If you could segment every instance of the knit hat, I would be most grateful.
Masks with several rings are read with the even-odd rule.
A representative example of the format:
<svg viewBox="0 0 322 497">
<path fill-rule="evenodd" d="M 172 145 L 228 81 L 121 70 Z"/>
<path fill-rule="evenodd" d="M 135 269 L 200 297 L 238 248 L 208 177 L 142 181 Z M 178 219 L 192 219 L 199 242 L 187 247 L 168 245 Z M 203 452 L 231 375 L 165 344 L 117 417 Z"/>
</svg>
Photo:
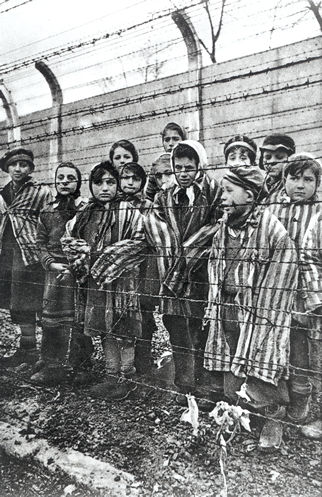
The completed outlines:
<svg viewBox="0 0 322 497">
<path fill-rule="evenodd" d="M 261 170 L 256 167 L 242 166 L 238 166 L 237 168 L 231 169 L 225 174 L 223 178 L 234 184 L 239 186 L 245 189 L 250 190 L 257 196 L 260 194 L 266 193 L 265 183 L 265 177 Z"/>
<path fill-rule="evenodd" d="M 34 159 L 33 151 L 19 147 L 11 150 L 5 153 L 5 155 L 1 158 L 0 163 L 0 167 L 3 171 L 7 172 L 10 165 L 18 161 L 27 161 L 30 166 L 32 172 L 35 166 L 33 161 Z"/>
<path fill-rule="evenodd" d="M 295 143 L 293 139 L 289 136 L 284 134 L 276 133 L 265 137 L 265 138 L 261 147 L 260 148 L 261 151 L 265 150 L 269 150 L 274 151 L 281 148 L 287 151 L 289 156 L 295 152 Z"/>
<path fill-rule="evenodd" d="M 245 135 L 236 135 L 225 143 L 224 150 L 224 154 L 226 162 L 230 150 L 235 147 L 243 147 L 250 151 L 251 153 L 251 158 L 252 162 L 254 162 L 256 157 L 257 147 L 256 143 Z"/>
</svg>

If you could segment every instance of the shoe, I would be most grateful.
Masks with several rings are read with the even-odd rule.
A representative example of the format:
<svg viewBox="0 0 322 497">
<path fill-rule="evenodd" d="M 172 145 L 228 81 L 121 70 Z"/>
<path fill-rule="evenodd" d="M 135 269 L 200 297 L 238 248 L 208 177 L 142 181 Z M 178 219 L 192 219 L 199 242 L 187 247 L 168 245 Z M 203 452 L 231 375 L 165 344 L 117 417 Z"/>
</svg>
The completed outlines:
<svg viewBox="0 0 322 497">
<path fill-rule="evenodd" d="M 188 403 L 186 395 L 182 393 L 180 393 L 175 396 L 175 400 L 176 404 L 182 407 L 188 407 Z"/>
<path fill-rule="evenodd" d="M 74 385 L 86 385 L 92 383 L 94 378 L 92 371 L 86 370 L 77 370 L 76 372 L 72 370 L 70 377 L 70 382 Z"/>
<path fill-rule="evenodd" d="M 41 386 L 55 386 L 62 383 L 62 382 L 66 381 L 67 377 L 67 371 L 63 368 L 59 366 L 46 366 L 39 371 L 31 376 L 30 381 L 32 383 Z"/>
<path fill-rule="evenodd" d="M 28 364 L 32 365 L 36 363 L 39 358 L 39 354 L 37 349 L 26 349 L 18 348 L 15 353 L 11 356 L 7 357 L 2 357 L 0 361 L 2 366 L 7 367 L 16 367 L 22 364 Z"/>
<path fill-rule="evenodd" d="M 39 361 L 38 359 L 34 365 L 33 370 L 33 374 L 36 373 L 45 367 L 46 363 L 44 359 L 39 359 Z"/>
<path fill-rule="evenodd" d="M 311 422 L 306 425 L 302 426 L 300 429 L 301 434 L 308 438 L 309 438 L 313 440 L 322 440 L 322 422 L 321 418 Z"/>
<path fill-rule="evenodd" d="M 109 400 L 115 400 L 119 401 L 124 400 L 129 397 L 129 395 L 137 389 L 137 385 L 135 383 L 131 382 L 122 381 L 122 382 L 117 383 L 114 388 L 111 392 L 109 398 Z"/>
<path fill-rule="evenodd" d="M 210 412 L 214 409 L 216 404 L 212 401 L 207 399 L 202 399 L 197 402 L 199 410 L 203 411 L 204 412 Z"/>
<path fill-rule="evenodd" d="M 265 452 L 272 452 L 279 449 L 282 443 L 283 429 L 282 423 L 278 421 L 272 420 L 267 420 L 264 424 L 260 436 L 258 447 L 259 450 Z"/>
<path fill-rule="evenodd" d="M 89 389 L 89 395 L 95 398 L 101 398 L 107 400 L 110 398 L 110 395 L 118 381 L 118 378 L 111 377 L 109 378 L 108 378 L 103 382 L 93 386 Z"/>
<path fill-rule="evenodd" d="M 266 408 L 265 409 L 265 415 L 269 417 L 275 419 L 267 419 L 265 422 L 261 432 L 259 441 L 258 445 L 258 449 L 263 452 L 272 452 L 277 450 L 281 447 L 283 440 L 283 425 L 280 421 L 285 418 L 286 410 L 284 406 L 271 406 Z"/>
<path fill-rule="evenodd" d="M 294 423 L 299 424 L 303 424 L 306 420 L 309 414 L 310 410 L 311 399 L 311 395 L 304 395 L 296 394 L 295 395 L 293 391 L 291 402 L 287 409 L 287 416 L 288 420 Z"/>
</svg>

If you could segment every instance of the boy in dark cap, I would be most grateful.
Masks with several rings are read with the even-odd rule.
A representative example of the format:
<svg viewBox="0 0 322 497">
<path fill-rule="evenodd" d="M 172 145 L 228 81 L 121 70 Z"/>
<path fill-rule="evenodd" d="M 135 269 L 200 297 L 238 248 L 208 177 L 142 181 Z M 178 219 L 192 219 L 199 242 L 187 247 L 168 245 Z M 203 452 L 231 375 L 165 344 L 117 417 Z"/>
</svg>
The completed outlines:
<svg viewBox="0 0 322 497">
<path fill-rule="evenodd" d="M 295 142 L 291 137 L 285 134 L 276 133 L 265 137 L 265 138 L 261 147 L 260 146 L 261 153 L 259 161 L 259 167 L 267 172 L 266 184 L 269 195 L 283 188 L 283 169 L 284 165 L 287 161 L 289 156 L 295 153 Z"/>
<path fill-rule="evenodd" d="M 12 321 L 20 325 L 21 335 L 19 347 L 13 356 L 2 358 L 1 363 L 10 366 L 16 366 L 22 363 L 32 363 L 37 361 L 36 341 L 35 336 L 36 314 L 41 311 L 43 288 L 43 271 L 40 264 L 38 251 L 36 245 L 37 222 L 40 211 L 52 198 L 49 188 L 42 185 L 38 185 L 30 176 L 34 169 L 33 155 L 32 151 L 21 147 L 8 151 L 1 160 L 0 166 L 3 171 L 9 174 L 11 181 L 0 191 L 0 244 L 1 248 L 0 263 L 0 307 L 10 310 Z"/>
<path fill-rule="evenodd" d="M 218 376 L 222 378 L 225 396 L 232 400 L 236 400 L 236 392 L 240 389 L 243 397 L 248 399 L 249 405 L 256 409 L 261 409 L 269 418 L 264 424 L 260 437 L 259 448 L 263 450 L 273 450 L 280 447 L 282 440 L 282 425 L 279 421 L 285 417 L 285 406 L 288 402 L 288 394 L 285 380 L 288 380 L 289 356 L 289 337 L 293 297 L 297 276 L 296 252 L 294 246 L 282 224 L 266 209 L 259 205 L 265 193 L 264 176 L 258 167 L 236 167 L 223 177 L 222 183 L 221 206 L 224 212 L 217 231 L 214 236 L 208 264 L 209 293 L 204 325 L 209 325 L 209 332 L 205 350 L 204 368 L 214 373 L 214 381 L 218 381 Z"/>
</svg>

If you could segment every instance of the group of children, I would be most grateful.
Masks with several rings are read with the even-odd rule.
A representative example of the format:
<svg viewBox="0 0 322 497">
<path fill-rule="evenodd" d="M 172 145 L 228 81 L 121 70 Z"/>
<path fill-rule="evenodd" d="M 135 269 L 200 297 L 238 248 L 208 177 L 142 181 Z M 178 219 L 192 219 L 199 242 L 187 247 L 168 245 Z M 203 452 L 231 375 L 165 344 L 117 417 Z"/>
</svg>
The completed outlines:
<svg viewBox="0 0 322 497">
<path fill-rule="evenodd" d="M 2 365 L 15 366 L 26 362 L 34 365 L 31 381 L 40 385 L 57 384 L 73 375 L 74 381 L 86 382 L 91 371 L 92 336 L 100 336 L 105 359 L 106 380 L 91 387 L 91 395 L 116 400 L 125 399 L 134 388 L 139 374 L 149 374 L 152 367 L 151 340 L 157 329 L 153 314 L 158 304 L 172 344 L 178 404 L 185 405 L 187 392 L 196 395 L 200 409 L 209 409 L 221 398 L 247 400 L 247 406 L 263 414 L 266 419 L 261 431 L 259 449 L 275 450 L 282 444 L 283 420 L 304 425 L 309 415 L 312 390 L 319 387 L 317 372 L 321 362 L 322 286 L 321 218 L 318 195 L 322 169 L 320 163 L 309 154 L 295 154 L 295 142 L 286 134 L 273 134 L 265 138 L 256 164 L 257 145 L 245 135 L 234 136 L 224 145 L 225 171 L 220 183 L 208 175 L 206 150 L 199 142 L 186 139 L 184 130 L 177 123 L 169 123 L 161 133 L 164 152 L 153 162 L 149 177 L 139 163 L 138 151 L 130 141 L 120 140 L 110 148 L 109 159 L 92 168 L 88 182 L 91 198 L 87 201 L 81 197 L 81 173 L 74 164 L 65 161 L 56 168 L 54 198 L 47 186 L 37 185 L 30 176 L 34 168 L 32 152 L 21 148 L 10 151 L 1 159 L 0 167 L 12 177 L 0 194 L 0 307 L 10 309 L 12 321 L 21 326 L 20 346 L 12 357 L 2 357 Z M 41 316 L 42 338 L 40 357 L 37 353 L 35 331 L 37 314 Z M 302 429 L 310 436 L 322 436 L 316 420 L 313 433 L 309 425 Z"/>
</svg>

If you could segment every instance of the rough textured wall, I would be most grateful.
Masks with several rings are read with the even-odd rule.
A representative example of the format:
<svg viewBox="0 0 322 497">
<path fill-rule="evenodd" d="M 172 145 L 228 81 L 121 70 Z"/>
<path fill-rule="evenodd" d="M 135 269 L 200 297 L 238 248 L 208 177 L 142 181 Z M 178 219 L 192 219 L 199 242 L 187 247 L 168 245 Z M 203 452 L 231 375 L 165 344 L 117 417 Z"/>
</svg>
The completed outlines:
<svg viewBox="0 0 322 497">
<path fill-rule="evenodd" d="M 162 151 L 160 132 L 167 122 L 176 121 L 185 127 L 190 138 L 201 138 L 208 152 L 209 162 L 215 166 L 222 164 L 222 151 L 224 142 L 236 133 L 249 134 L 259 145 L 266 134 L 276 131 L 283 131 L 292 135 L 296 142 L 298 150 L 310 151 L 318 157 L 322 157 L 321 127 L 322 66 L 321 61 L 322 52 L 321 37 L 319 37 L 276 49 L 206 67 L 200 72 L 189 72 L 68 104 L 63 106 L 62 131 L 63 159 L 74 161 L 86 173 L 96 163 L 108 156 L 109 147 L 116 139 L 127 138 L 134 142 L 139 150 L 141 164 L 148 168 L 153 158 Z M 48 118 L 54 112 L 50 109 L 21 117 L 23 145 L 31 147 L 37 158 L 39 179 L 51 181 L 55 160 L 50 163 L 49 148 L 50 127 Z M 0 137 L 3 144 L 6 136 L 2 130 Z"/>
</svg>

